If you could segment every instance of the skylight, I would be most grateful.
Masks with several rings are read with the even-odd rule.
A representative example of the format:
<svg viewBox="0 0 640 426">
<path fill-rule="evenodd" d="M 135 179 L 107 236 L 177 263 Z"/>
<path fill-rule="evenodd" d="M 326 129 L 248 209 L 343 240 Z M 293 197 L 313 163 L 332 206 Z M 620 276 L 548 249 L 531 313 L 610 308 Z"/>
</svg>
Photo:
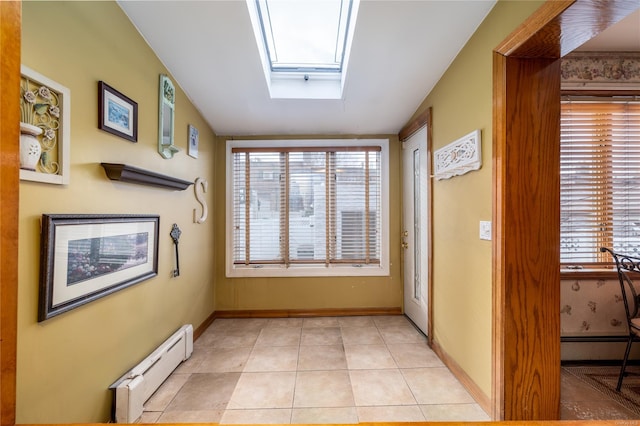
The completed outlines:
<svg viewBox="0 0 640 426">
<path fill-rule="evenodd" d="M 347 26 L 351 7 L 351 2 L 347 0 L 293 1 L 273 0 L 256 0 L 264 38 L 271 65 L 271 71 L 283 71 L 298 70 L 340 72 L 342 65 Z"/>
<path fill-rule="evenodd" d="M 342 89 L 358 6 L 358 0 L 247 0 L 262 61 L 272 98 L 341 98 Z"/>
</svg>

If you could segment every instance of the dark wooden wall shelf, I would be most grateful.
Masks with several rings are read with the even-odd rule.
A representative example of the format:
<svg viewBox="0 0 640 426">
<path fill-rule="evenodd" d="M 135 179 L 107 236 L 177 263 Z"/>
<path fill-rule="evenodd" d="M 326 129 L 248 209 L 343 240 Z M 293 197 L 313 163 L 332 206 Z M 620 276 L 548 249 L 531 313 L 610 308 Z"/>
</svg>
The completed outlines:
<svg viewBox="0 0 640 426">
<path fill-rule="evenodd" d="M 100 163 L 105 170 L 106 174 L 109 179 L 118 181 L 145 185 L 180 190 L 185 190 L 188 186 L 193 184 L 193 182 L 188 181 L 164 175 L 124 164 L 112 163 Z"/>
</svg>

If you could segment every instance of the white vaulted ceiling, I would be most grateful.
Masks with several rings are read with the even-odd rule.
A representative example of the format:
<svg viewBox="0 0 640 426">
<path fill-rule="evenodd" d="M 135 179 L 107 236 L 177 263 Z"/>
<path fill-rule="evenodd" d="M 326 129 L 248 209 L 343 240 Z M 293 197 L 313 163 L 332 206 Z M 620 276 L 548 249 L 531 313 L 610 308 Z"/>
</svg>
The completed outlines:
<svg viewBox="0 0 640 426">
<path fill-rule="evenodd" d="M 218 135 L 259 135 L 396 134 L 409 119 L 495 4 L 495 0 L 361 0 L 343 96 L 340 100 L 276 99 L 270 98 L 245 0 L 146 0 L 140 1 L 120 0 L 119 4 L 175 79 Z M 589 43 L 579 50 L 640 50 L 640 12 L 636 12 Z"/>
<path fill-rule="evenodd" d="M 361 0 L 343 96 L 341 100 L 304 100 L 270 99 L 257 48 L 246 2 L 242 0 L 226 1 L 119 1 L 122 8 L 188 96 L 219 135 L 316 134 L 394 134 L 405 124 L 494 5 L 495 0 L 445 1 Z"/>
</svg>

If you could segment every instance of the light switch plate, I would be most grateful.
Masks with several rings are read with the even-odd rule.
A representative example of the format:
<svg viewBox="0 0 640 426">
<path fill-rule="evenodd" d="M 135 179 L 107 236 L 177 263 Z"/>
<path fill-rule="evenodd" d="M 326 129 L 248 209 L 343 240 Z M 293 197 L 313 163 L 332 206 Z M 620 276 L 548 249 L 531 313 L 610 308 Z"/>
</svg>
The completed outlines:
<svg viewBox="0 0 640 426">
<path fill-rule="evenodd" d="M 491 240 L 491 221 L 480 221 L 479 234 L 481 240 Z"/>
</svg>

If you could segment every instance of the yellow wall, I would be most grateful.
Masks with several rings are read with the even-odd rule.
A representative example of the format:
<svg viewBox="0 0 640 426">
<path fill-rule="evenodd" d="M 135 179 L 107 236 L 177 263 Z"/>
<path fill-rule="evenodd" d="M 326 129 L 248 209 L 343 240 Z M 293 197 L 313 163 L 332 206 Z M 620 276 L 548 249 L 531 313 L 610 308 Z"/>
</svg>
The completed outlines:
<svg viewBox="0 0 640 426">
<path fill-rule="evenodd" d="M 217 238 L 216 245 L 216 310 L 264 310 L 297 309 L 358 308 L 385 308 L 402 306 L 402 284 L 400 254 L 400 218 L 401 208 L 400 171 L 400 144 L 396 135 L 369 135 L 360 137 L 389 139 L 389 146 L 390 238 L 390 275 L 385 277 L 330 277 L 264 278 L 225 278 L 225 238 Z M 221 184 L 216 186 L 215 196 L 218 215 L 216 217 L 216 235 L 225 235 L 225 187 Z M 225 182 L 225 154 L 226 138 L 220 137 L 217 143 L 216 162 L 216 182 Z M 253 139 L 286 139 L 291 137 L 266 136 Z M 358 136 L 349 135 L 340 138 L 357 138 Z"/>
<path fill-rule="evenodd" d="M 538 1 L 499 1 L 435 87 L 419 108 L 418 113 L 431 106 L 433 110 L 433 146 L 436 150 L 477 129 L 482 131 L 482 169 L 446 180 L 433 181 L 433 194 L 434 322 L 434 339 L 455 362 L 462 368 L 487 396 L 491 396 L 492 286 L 491 266 L 492 246 L 490 241 L 479 240 L 479 222 L 492 219 L 492 51 L 510 32 L 544 2 Z"/>
<path fill-rule="evenodd" d="M 23 63 L 71 89 L 71 183 L 67 186 L 21 182 L 20 214 L 17 423 L 99 422 L 108 420 L 111 403 L 107 387 L 183 323 L 198 325 L 214 310 L 360 308 L 402 306 L 400 235 L 400 145 L 396 136 L 390 136 L 390 277 L 365 278 L 225 278 L 224 273 L 225 138 L 216 136 L 177 87 L 176 145 L 183 150 L 172 160 L 163 160 L 157 152 L 158 75 L 167 72 L 114 2 L 24 2 L 23 7 Z M 477 128 L 483 131 L 483 169 L 434 184 L 434 339 L 488 396 L 491 392 L 491 243 L 478 240 L 478 221 L 491 219 L 491 165 L 492 49 L 543 2 L 500 1 L 416 113 L 432 105 L 434 149 L 439 148 Z M 160 213 L 159 276 L 41 323 L 37 323 L 39 254 L 39 219 L 42 213 Z M 105 176 L 99 162 L 122 162 L 189 180 L 201 176 L 208 179 L 210 217 L 204 225 L 192 224 L 193 209 L 198 207 L 191 188 L 182 192 L 111 182 Z M 97 129 L 97 83 L 101 79 L 139 103 L 139 141 L 136 145 Z M 182 275 L 177 279 L 168 277 L 175 261 L 169 231 L 175 221 L 184 231 L 180 242 Z M 187 157 L 187 124 L 194 124 L 200 131 L 200 159 Z"/>
<path fill-rule="evenodd" d="M 71 90 L 71 184 L 62 186 L 23 181 L 20 185 L 17 395 L 17 423 L 44 423 L 101 422 L 109 420 L 111 404 L 109 386 L 183 324 L 191 323 L 197 328 L 214 309 L 213 264 L 214 210 L 205 224 L 193 224 L 193 209 L 198 208 L 192 186 L 183 192 L 109 181 L 99 162 L 125 163 L 192 181 L 199 176 L 214 184 L 215 135 L 177 86 L 175 141 L 181 151 L 172 160 L 165 160 L 157 153 L 158 97 L 159 74 L 167 72 L 115 2 L 23 2 L 22 63 Z M 160 215 L 159 259 L 158 276 L 43 322 L 37 323 L 40 217 L 44 213 L 131 213 Z M 133 143 L 99 130 L 97 126 L 97 81 L 102 80 L 139 103 L 139 139 Z M 173 246 L 169 233 L 174 222 L 183 230 L 180 242 L 181 277 L 169 278 L 175 262 Z M 194 159 L 186 155 L 188 123 L 195 125 L 200 131 L 200 158 Z M 213 191 L 206 194 L 209 207 L 213 208 Z"/>
</svg>

